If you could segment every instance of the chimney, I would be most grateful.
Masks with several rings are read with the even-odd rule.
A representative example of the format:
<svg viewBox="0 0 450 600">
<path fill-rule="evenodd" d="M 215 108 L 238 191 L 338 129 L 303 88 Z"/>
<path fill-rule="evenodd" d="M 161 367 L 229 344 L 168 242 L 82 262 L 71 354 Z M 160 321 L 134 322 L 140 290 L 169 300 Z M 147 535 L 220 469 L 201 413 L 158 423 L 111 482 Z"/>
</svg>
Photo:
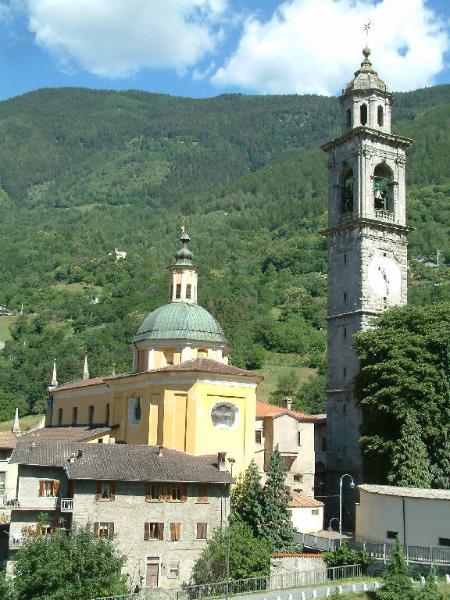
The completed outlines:
<svg viewBox="0 0 450 600">
<path fill-rule="evenodd" d="M 218 470 L 224 472 L 222 471 L 226 471 L 226 452 L 225 452 L 221 451 L 223 452 L 218 452 L 217 459 L 218 457 Z"/>
<path fill-rule="evenodd" d="M 292 398 L 288 397 L 284 397 L 283 400 L 284 408 L 291 410 L 292 408 Z"/>
<path fill-rule="evenodd" d="M 158 456 L 163 456 L 163 445 L 159 445 L 158 448 Z"/>
</svg>

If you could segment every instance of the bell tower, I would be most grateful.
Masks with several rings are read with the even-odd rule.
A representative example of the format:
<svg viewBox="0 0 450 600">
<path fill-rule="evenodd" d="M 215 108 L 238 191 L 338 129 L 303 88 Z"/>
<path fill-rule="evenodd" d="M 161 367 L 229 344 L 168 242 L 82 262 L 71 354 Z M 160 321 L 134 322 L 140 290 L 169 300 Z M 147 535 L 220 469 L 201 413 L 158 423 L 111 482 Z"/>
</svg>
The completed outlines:
<svg viewBox="0 0 450 600">
<path fill-rule="evenodd" d="M 347 473 L 353 475 L 356 484 L 363 481 L 363 465 L 359 440 L 362 416 L 353 394 L 353 379 L 359 368 L 358 361 L 352 348 L 354 333 L 368 327 L 372 318 L 391 306 L 407 303 L 407 232 L 405 209 L 405 151 L 412 140 L 391 134 L 391 119 L 392 95 L 371 65 L 369 48 L 364 48 L 363 53 L 364 59 L 354 77 L 347 85 L 340 96 L 342 133 L 339 137 L 323 145 L 322 149 L 328 153 L 328 229 L 324 232 L 328 241 L 328 371 L 327 394 L 327 466 L 330 491 L 336 489 L 341 475 Z"/>
</svg>

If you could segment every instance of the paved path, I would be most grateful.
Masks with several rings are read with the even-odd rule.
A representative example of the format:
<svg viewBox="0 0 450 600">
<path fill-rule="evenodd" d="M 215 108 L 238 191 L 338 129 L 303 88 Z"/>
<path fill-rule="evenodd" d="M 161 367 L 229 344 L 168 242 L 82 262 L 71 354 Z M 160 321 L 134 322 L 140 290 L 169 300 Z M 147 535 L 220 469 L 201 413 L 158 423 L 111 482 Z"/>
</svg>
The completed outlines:
<svg viewBox="0 0 450 600">
<path fill-rule="evenodd" d="M 265 592 L 233 596 L 231 600 L 248 600 L 250 597 L 259 600 L 308 600 L 316 598 L 325 598 L 331 596 L 334 592 L 343 593 L 352 592 L 371 591 L 380 587 L 380 583 L 372 581 L 366 582 L 348 583 L 342 584 L 329 582 L 329 585 L 305 587 L 296 589 L 282 590 L 270 592 Z"/>
</svg>

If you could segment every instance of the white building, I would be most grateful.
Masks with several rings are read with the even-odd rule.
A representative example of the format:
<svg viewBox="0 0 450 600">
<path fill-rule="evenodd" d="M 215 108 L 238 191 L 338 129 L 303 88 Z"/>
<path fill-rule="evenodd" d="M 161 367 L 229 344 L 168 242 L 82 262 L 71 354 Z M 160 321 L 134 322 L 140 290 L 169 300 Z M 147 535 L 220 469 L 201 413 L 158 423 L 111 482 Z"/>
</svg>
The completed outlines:
<svg viewBox="0 0 450 600">
<path fill-rule="evenodd" d="M 392 543 L 397 536 L 402 544 L 409 545 L 439 547 L 450 546 L 450 490 L 426 489 L 363 484 L 358 486 L 360 493 L 360 502 L 356 506 L 356 531 L 355 536 L 358 541 L 370 541 L 388 543 Z"/>
<path fill-rule="evenodd" d="M 292 498 L 289 506 L 291 510 L 293 526 L 295 530 L 301 533 L 311 533 L 320 531 L 323 529 L 324 507 L 324 503 L 311 497 L 305 496 L 293 490 L 292 494 Z"/>
</svg>

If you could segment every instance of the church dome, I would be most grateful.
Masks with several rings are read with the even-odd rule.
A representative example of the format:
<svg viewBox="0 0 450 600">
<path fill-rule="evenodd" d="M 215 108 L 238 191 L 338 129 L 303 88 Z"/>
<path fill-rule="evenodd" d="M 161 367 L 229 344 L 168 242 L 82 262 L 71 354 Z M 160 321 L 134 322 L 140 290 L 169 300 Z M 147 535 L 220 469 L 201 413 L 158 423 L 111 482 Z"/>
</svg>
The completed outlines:
<svg viewBox="0 0 450 600">
<path fill-rule="evenodd" d="M 355 72 L 354 77 L 346 86 L 343 91 L 343 95 L 344 95 L 361 90 L 372 90 L 374 89 L 379 90 L 385 93 L 389 93 L 386 85 L 383 80 L 379 77 L 378 73 L 373 69 L 372 64 L 369 58 L 371 52 L 369 48 L 365 47 L 363 50 L 364 59 L 359 70 Z"/>
<path fill-rule="evenodd" d="M 137 342 L 145 340 L 187 340 L 223 344 L 227 344 L 223 331 L 216 319 L 205 309 L 199 305 L 182 302 L 174 302 L 162 306 L 150 313 L 141 324 L 133 341 Z"/>
</svg>

